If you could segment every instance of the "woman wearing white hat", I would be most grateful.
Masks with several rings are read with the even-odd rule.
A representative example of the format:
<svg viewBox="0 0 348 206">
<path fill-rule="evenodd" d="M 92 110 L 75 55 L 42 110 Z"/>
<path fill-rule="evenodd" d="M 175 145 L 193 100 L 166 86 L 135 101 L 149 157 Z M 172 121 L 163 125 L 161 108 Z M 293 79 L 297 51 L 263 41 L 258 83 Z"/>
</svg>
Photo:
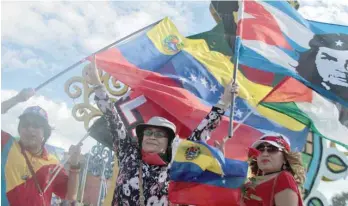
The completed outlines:
<svg viewBox="0 0 348 206">
<path fill-rule="evenodd" d="M 162 117 L 153 117 L 145 124 L 139 124 L 136 128 L 136 132 L 139 142 L 134 144 L 128 135 L 125 126 L 104 89 L 97 73 L 97 69 L 90 65 L 85 68 L 84 73 L 86 80 L 91 84 L 95 85 L 95 99 L 98 106 L 103 113 L 106 119 L 113 138 L 116 153 L 119 163 L 119 173 L 117 179 L 112 205 L 132 206 L 139 205 L 143 206 L 148 205 L 159 205 L 164 206 L 169 205 L 168 198 L 168 189 L 169 179 L 167 170 L 168 164 L 171 160 L 172 141 L 176 135 L 176 127 L 173 123 Z M 216 107 L 213 107 L 211 111 L 206 118 L 206 121 L 197 128 L 189 138 L 195 140 L 215 129 L 219 122 L 224 111 L 230 104 L 232 92 L 236 92 L 237 87 L 230 84 L 225 91 L 223 97 Z"/>
<path fill-rule="evenodd" d="M 305 171 L 302 165 L 301 154 L 300 152 L 291 152 L 290 143 L 289 139 L 283 135 L 277 134 L 266 134 L 257 141 L 252 144 L 249 152 L 249 156 L 251 160 L 250 165 L 252 176 L 245 185 L 243 201 L 246 206 L 301 206 L 303 205 L 301 193 L 301 188 L 305 180 Z"/>
</svg>

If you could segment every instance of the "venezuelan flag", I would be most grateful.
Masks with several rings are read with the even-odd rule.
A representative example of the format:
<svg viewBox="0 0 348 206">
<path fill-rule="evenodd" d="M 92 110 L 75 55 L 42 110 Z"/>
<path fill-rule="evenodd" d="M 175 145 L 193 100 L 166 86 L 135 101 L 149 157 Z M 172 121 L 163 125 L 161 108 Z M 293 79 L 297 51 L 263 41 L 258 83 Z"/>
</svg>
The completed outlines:
<svg viewBox="0 0 348 206">
<path fill-rule="evenodd" d="M 187 39 L 179 33 L 172 22 L 167 17 L 149 31 L 114 48 L 109 49 L 96 55 L 96 62 L 99 67 L 122 82 L 128 85 L 134 90 L 141 90 L 150 99 L 175 117 L 192 131 L 204 117 L 210 109 L 216 103 L 223 92 L 224 88 L 231 78 L 233 70 L 233 65 L 228 57 L 218 52 L 211 51 L 204 40 L 197 40 Z M 227 151 L 227 157 L 242 159 L 247 157 L 245 148 L 262 135 L 262 133 L 244 125 L 237 130 L 234 137 L 228 143 L 227 147 L 234 148 Z M 238 71 L 237 80 L 241 88 L 239 96 L 246 101 L 252 106 L 256 106 L 258 103 L 272 88 L 251 82 Z M 291 118 L 262 106 L 256 108 L 260 113 L 267 117 L 271 117 L 277 122 L 294 130 L 299 131 L 303 130 L 304 126 Z M 213 139 L 220 139 L 227 135 L 228 119 L 225 117 L 220 127 L 211 135 Z M 179 135 L 185 138 L 189 133 Z"/>
<path fill-rule="evenodd" d="M 241 194 L 240 188 L 244 182 L 247 175 L 248 165 L 246 162 L 224 158 L 223 154 L 215 148 L 203 142 L 194 142 L 186 140 L 182 140 L 179 145 L 172 164 L 169 171 L 171 179 L 169 187 L 169 198 L 172 203 L 183 204 L 206 205 L 239 205 Z"/>
</svg>

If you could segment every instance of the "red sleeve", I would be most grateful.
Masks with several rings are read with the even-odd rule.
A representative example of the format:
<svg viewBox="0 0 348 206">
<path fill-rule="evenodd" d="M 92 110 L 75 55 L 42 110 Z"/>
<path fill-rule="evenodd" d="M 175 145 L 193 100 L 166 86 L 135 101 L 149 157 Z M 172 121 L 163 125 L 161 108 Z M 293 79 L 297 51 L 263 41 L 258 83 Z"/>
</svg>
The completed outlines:
<svg viewBox="0 0 348 206">
<path fill-rule="evenodd" d="M 61 198 L 61 199 L 65 199 L 67 193 L 68 185 L 68 175 L 64 168 L 62 169 L 55 179 L 53 189 L 53 193 Z"/>
<path fill-rule="evenodd" d="M 294 191 L 297 195 L 298 191 L 298 188 L 296 182 L 294 178 L 290 172 L 284 171 L 285 172 L 281 172 L 278 177 L 274 191 L 275 191 L 275 194 L 282 191 L 286 189 L 290 189 Z"/>
<path fill-rule="evenodd" d="M 2 130 L 1 131 L 1 149 L 3 149 L 3 148 L 10 139 L 12 137 L 9 133 L 5 132 Z"/>
</svg>

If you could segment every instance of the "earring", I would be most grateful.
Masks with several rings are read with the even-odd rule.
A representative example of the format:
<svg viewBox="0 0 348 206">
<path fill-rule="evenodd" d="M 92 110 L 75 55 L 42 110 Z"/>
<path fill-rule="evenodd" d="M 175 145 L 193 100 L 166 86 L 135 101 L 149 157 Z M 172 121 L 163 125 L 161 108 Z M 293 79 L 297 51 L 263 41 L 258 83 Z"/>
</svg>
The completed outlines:
<svg viewBox="0 0 348 206">
<path fill-rule="evenodd" d="M 287 168 L 286 164 L 283 164 L 282 169 L 284 170 L 288 169 Z"/>
</svg>

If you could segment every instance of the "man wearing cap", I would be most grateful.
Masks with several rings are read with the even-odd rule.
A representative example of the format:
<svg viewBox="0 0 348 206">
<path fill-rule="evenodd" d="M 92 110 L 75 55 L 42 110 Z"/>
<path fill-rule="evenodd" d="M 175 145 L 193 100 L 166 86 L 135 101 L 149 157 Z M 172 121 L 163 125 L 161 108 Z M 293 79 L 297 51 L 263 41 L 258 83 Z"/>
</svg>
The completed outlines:
<svg viewBox="0 0 348 206">
<path fill-rule="evenodd" d="M 106 120 L 112 136 L 119 165 L 119 171 L 116 183 L 112 205 L 133 206 L 133 205 L 148 206 L 158 205 L 165 206 L 169 205 L 168 198 L 168 186 L 169 182 L 168 169 L 168 163 L 170 163 L 172 156 L 172 142 L 176 135 L 176 126 L 168 120 L 162 117 L 152 117 L 147 123 L 137 125 L 136 129 L 136 133 L 138 140 L 135 144 L 129 135 L 122 120 L 114 106 L 101 82 L 97 70 L 94 66 L 89 65 L 85 67 L 83 74 L 87 82 L 94 85 L 95 96 L 95 100 L 99 108 L 103 113 Z M 232 81 L 225 91 L 223 97 L 216 107 L 213 107 L 211 111 L 189 138 L 191 140 L 197 140 L 202 138 L 214 129 L 220 121 L 225 109 L 228 107 L 231 101 L 232 91 L 236 92 L 236 86 L 232 87 Z"/>
<path fill-rule="evenodd" d="M 48 116 L 45 110 L 38 106 L 33 106 L 27 108 L 19 118 L 18 132 L 20 137 L 18 141 L 8 133 L 1 131 L 1 176 L 1 184 L 2 190 L 1 199 L 1 205 L 26 206 L 26 205 L 45 206 L 50 206 L 51 198 L 53 193 L 63 199 L 73 200 L 76 199 L 79 176 L 79 164 L 80 146 L 71 146 L 69 150 L 70 157 L 70 170 L 68 175 L 64 169 L 60 171 L 51 184 L 44 190 L 55 173 L 53 170 L 59 162 L 54 155 L 49 154 L 44 146 L 46 142 L 51 134 L 51 128 L 48 122 Z M 18 94 L 9 100 L 2 102 L 1 106 L 2 114 L 6 113 L 7 111 L 18 103 L 26 101 L 35 94 L 33 89 L 24 89 Z"/>
</svg>

